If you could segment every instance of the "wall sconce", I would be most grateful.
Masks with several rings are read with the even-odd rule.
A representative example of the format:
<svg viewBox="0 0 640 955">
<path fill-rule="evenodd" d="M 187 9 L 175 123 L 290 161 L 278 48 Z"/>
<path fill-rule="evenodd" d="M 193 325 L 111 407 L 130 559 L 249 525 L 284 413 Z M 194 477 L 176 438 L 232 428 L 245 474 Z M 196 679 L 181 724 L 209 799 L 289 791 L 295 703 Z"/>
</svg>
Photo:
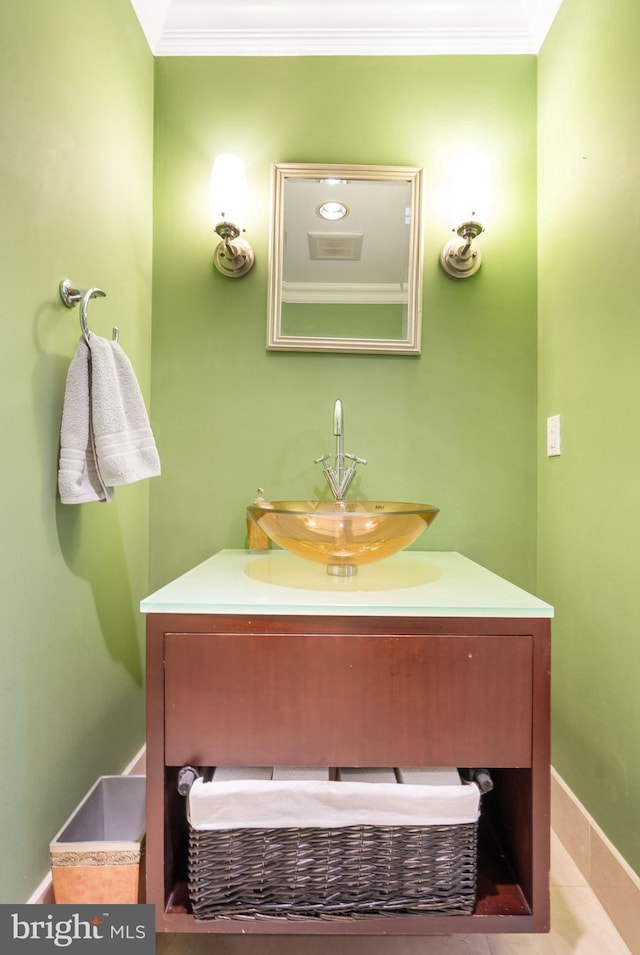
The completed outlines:
<svg viewBox="0 0 640 955">
<path fill-rule="evenodd" d="M 250 271 L 254 263 L 254 254 L 250 244 L 240 237 L 241 232 L 245 231 L 247 204 L 247 188 L 244 164 L 238 157 L 230 154 L 222 154 L 216 157 L 211 175 L 210 194 L 211 211 L 214 230 L 221 239 L 214 252 L 214 265 L 223 275 L 233 278 L 240 278 Z"/>
<path fill-rule="evenodd" d="M 440 261 L 443 268 L 450 276 L 460 279 L 473 275 L 480 267 L 482 260 L 481 250 L 475 243 L 475 239 L 484 231 L 484 227 L 474 217 L 476 212 L 472 212 L 470 220 L 464 222 L 454 230 L 459 238 L 454 238 L 448 241 L 441 252 Z"/>
<path fill-rule="evenodd" d="M 441 266 L 452 278 L 461 279 L 469 277 L 479 270 L 482 260 L 481 250 L 475 241 L 485 230 L 482 222 L 491 219 L 493 204 L 493 168 L 495 161 L 485 150 L 476 148 L 472 143 L 466 143 L 460 151 L 447 157 L 445 202 L 448 221 L 459 224 L 452 229 L 456 236 L 446 243 L 440 257 Z"/>
</svg>

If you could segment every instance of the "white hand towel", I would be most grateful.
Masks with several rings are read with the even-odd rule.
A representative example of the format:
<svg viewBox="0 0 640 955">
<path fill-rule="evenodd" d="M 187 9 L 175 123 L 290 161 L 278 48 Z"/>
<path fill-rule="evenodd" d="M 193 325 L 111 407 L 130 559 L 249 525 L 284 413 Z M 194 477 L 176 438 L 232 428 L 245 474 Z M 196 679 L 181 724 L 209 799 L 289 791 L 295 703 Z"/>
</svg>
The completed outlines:
<svg viewBox="0 0 640 955">
<path fill-rule="evenodd" d="M 62 504 L 75 504 L 97 501 L 111 501 L 112 490 L 105 487 L 98 472 L 91 428 L 90 373 L 90 352 L 85 340 L 81 338 L 67 374 L 61 429 L 58 487 Z"/>
<path fill-rule="evenodd" d="M 159 457 L 141 392 L 131 363 L 119 344 L 97 336 L 90 332 L 88 337 L 91 356 L 91 412 L 93 436 L 99 473 L 106 488 L 128 484 L 159 475 L 161 471 Z"/>
<path fill-rule="evenodd" d="M 89 332 L 87 342 L 81 338 L 67 375 L 62 420 L 58 486 L 62 503 L 69 504 L 112 500 L 114 486 L 131 483 L 160 474 L 160 461 L 141 392 L 130 361 L 118 343 L 104 339 Z"/>
</svg>

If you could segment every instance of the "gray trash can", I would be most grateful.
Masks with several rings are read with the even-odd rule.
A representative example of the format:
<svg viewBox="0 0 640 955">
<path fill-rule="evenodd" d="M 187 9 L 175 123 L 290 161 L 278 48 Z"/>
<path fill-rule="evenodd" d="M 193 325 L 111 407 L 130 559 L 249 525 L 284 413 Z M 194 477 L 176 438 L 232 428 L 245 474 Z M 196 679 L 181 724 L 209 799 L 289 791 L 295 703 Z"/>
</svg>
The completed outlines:
<svg viewBox="0 0 640 955">
<path fill-rule="evenodd" d="M 99 778 L 50 844 L 50 856 L 55 902 L 61 904 L 130 904 L 143 901 L 142 861 L 145 830 L 145 776 L 104 776 Z"/>
</svg>

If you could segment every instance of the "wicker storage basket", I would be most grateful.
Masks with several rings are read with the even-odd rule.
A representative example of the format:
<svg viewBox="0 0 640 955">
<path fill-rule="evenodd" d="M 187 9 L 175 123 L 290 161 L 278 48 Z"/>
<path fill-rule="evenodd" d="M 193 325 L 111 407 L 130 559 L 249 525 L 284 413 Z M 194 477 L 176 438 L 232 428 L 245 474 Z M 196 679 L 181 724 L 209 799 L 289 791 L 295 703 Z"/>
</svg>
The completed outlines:
<svg viewBox="0 0 640 955">
<path fill-rule="evenodd" d="M 285 825 L 224 827 L 219 819 L 211 825 L 190 819 L 188 872 L 190 902 L 196 919 L 229 918 L 298 918 L 351 919 L 361 917 L 472 913 L 475 904 L 477 868 L 477 812 L 471 821 L 389 825 L 336 825 L 336 820 L 351 818 L 340 801 L 348 784 L 350 799 L 360 799 L 364 806 L 375 795 L 379 802 L 380 790 L 389 790 L 401 809 L 408 792 L 419 787 L 402 785 L 378 787 L 365 783 L 323 783 L 332 805 L 327 814 L 315 812 L 320 825 L 304 826 L 288 824 L 301 814 L 294 812 Z M 313 783 L 280 783 L 276 800 L 288 807 L 293 803 L 303 805 Z M 434 799 L 441 801 L 447 796 L 442 787 L 420 786 L 420 802 L 427 806 Z M 254 808 L 259 805 L 266 784 L 246 782 Z M 230 789 L 219 797 L 237 804 L 238 794 Z M 479 806 L 479 796 L 475 786 L 458 788 L 473 789 Z M 372 810 L 383 820 L 388 813 Z M 265 815 L 273 822 L 273 814 L 267 809 Z M 416 815 L 412 807 L 406 818 Z"/>
</svg>

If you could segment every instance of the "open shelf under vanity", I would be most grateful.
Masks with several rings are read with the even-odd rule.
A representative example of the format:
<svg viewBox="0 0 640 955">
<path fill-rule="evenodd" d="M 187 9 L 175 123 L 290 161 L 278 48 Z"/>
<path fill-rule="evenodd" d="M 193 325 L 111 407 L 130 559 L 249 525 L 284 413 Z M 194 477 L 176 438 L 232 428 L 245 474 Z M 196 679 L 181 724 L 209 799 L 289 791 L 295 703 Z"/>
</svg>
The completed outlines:
<svg viewBox="0 0 640 955">
<path fill-rule="evenodd" d="M 188 834 L 184 811 L 184 799 L 175 795 L 178 767 L 167 767 L 166 772 L 166 790 L 168 798 L 168 830 L 171 846 L 167 846 L 165 860 L 169 873 L 159 919 L 159 930 L 179 932 L 301 934 L 385 934 L 389 935 L 467 932 L 531 932 L 544 929 L 546 909 L 544 905 L 534 914 L 521 880 L 513 868 L 506 835 L 501 829 L 499 816 L 506 810 L 500 803 L 500 791 L 506 779 L 516 793 L 521 786 L 524 799 L 530 783 L 529 774 L 517 773 L 519 780 L 509 779 L 515 772 L 508 770 L 490 770 L 496 789 L 483 797 L 483 805 L 478 834 L 478 879 L 476 904 L 472 915 L 407 915 L 334 919 L 313 918 L 306 919 L 227 917 L 197 920 L 193 915 L 190 902 L 186 866 L 188 846 Z"/>
</svg>

